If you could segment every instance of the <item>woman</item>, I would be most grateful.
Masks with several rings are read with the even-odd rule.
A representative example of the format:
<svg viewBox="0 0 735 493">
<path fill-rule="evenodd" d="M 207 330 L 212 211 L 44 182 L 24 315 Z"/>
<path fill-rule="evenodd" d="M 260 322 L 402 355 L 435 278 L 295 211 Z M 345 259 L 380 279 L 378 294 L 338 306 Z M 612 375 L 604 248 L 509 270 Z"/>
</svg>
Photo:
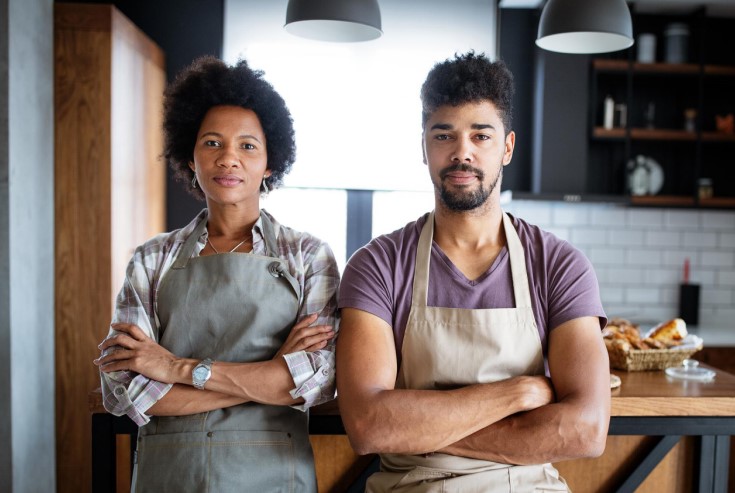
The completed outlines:
<svg viewBox="0 0 735 493">
<path fill-rule="evenodd" d="M 205 200 L 207 206 L 187 227 L 155 237 L 137 248 L 129 265 L 108 336 L 100 346 L 102 354 L 95 362 L 101 370 L 105 409 L 116 415 L 127 414 L 140 426 L 133 492 L 317 491 L 312 454 L 308 438 L 308 407 L 334 398 L 334 349 L 338 269 L 329 246 L 310 235 L 282 226 L 259 206 L 260 195 L 280 185 L 294 160 L 295 148 L 292 120 L 284 102 L 259 71 L 252 70 L 244 60 L 231 67 L 213 57 L 203 57 L 182 72 L 167 91 L 164 106 L 165 156 L 193 194 Z"/>
</svg>

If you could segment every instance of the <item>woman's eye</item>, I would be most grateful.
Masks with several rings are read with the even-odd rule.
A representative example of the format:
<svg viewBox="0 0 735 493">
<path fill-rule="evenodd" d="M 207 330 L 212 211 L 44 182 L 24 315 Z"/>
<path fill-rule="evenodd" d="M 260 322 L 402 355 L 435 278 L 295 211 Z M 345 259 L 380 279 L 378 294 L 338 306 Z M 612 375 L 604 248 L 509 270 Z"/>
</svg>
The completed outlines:
<svg viewBox="0 0 735 493">
<path fill-rule="evenodd" d="M 204 142 L 205 146 L 212 147 L 217 147 L 221 144 L 217 141 L 213 140 L 208 140 Z"/>
<path fill-rule="evenodd" d="M 242 146 L 243 149 L 251 150 L 255 149 L 255 146 L 252 144 L 248 143 L 244 143 Z"/>
</svg>

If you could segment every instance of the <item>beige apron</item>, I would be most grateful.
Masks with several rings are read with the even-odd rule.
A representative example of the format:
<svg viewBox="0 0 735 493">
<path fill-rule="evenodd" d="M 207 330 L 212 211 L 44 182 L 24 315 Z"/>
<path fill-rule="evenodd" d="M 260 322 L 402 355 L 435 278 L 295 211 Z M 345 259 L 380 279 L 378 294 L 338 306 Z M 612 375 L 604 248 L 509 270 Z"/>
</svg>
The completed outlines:
<svg viewBox="0 0 735 493">
<path fill-rule="evenodd" d="M 434 225 L 433 211 L 422 229 L 418 245 L 413 287 L 412 303 L 402 347 L 402 362 L 395 388 L 422 389 L 448 389 L 479 383 L 493 382 L 521 375 L 540 375 L 544 372 L 543 354 L 532 308 L 523 247 L 507 214 L 502 215 L 510 259 L 516 308 L 488 309 L 458 309 L 427 306 L 429 271 Z M 370 493 L 393 492 L 427 493 L 440 492 L 501 492 L 568 491 L 566 484 L 551 464 L 518 466 L 437 453 L 426 455 L 381 454 L 381 471 L 369 477 L 366 490 Z"/>
<path fill-rule="evenodd" d="M 317 492 L 312 452 L 308 437 L 308 414 L 289 407 L 247 403 L 241 405 L 188 416 L 172 417 L 153 417 L 148 424 L 140 428 L 133 487 L 133 492 L 174 493 L 286 492 L 290 493 Z M 237 253 L 191 257 L 208 219 L 204 217 L 184 244 L 171 269 L 164 277 L 158 294 L 161 325 L 160 344 L 178 356 L 201 359 L 209 356 L 216 361 L 255 362 L 272 358 L 283 343 L 296 320 L 301 294 L 299 285 L 289 273 L 286 262 L 277 257 L 277 246 L 272 224 L 265 214 L 261 214 L 267 256 Z"/>
</svg>

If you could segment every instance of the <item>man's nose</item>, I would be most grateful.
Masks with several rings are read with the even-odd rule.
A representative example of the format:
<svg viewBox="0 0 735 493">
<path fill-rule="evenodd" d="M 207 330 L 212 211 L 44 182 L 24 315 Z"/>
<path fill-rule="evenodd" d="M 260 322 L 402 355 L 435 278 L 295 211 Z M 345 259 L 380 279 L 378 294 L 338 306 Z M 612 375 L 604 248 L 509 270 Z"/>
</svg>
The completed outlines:
<svg viewBox="0 0 735 493">
<path fill-rule="evenodd" d="M 470 142 L 466 139 L 458 139 L 452 156 L 452 162 L 472 162 L 473 158 Z"/>
</svg>

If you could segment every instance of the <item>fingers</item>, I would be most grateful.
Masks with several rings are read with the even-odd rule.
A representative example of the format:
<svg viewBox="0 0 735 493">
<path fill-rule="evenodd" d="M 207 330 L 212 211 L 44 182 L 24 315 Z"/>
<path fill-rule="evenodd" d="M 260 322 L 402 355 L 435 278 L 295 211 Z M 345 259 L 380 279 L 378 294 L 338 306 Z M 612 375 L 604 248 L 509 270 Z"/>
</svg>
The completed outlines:
<svg viewBox="0 0 735 493">
<path fill-rule="evenodd" d="M 150 338 L 138 326 L 134 324 L 124 323 L 114 323 L 110 325 L 115 331 L 120 332 L 127 334 L 136 340 L 141 341 Z"/>
<path fill-rule="evenodd" d="M 116 371 L 120 365 L 116 363 L 129 359 L 132 355 L 132 351 L 121 349 L 116 349 L 92 361 L 97 366 L 99 366 L 102 371 Z M 128 368 L 119 368 L 123 370 Z"/>
<path fill-rule="evenodd" d="M 294 326 L 292 330 L 299 329 L 306 327 L 307 327 L 313 323 L 318 319 L 318 313 L 315 313 L 307 315 L 303 318 L 297 323 Z"/>
<path fill-rule="evenodd" d="M 130 349 L 134 348 L 138 341 L 134 339 L 128 335 L 123 333 L 108 338 L 101 343 L 98 347 L 103 352 L 107 349 L 113 346 L 120 346 L 127 349 Z"/>
</svg>

